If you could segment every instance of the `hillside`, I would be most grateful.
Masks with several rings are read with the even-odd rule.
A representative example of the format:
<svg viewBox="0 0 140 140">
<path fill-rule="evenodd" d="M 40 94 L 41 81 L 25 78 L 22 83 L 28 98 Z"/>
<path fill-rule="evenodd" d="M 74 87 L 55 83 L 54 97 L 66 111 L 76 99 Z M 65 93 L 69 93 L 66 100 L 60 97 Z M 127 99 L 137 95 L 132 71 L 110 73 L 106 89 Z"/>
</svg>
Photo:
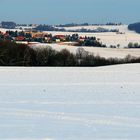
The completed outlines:
<svg viewBox="0 0 140 140">
<path fill-rule="evenodd" d="M 34 140 L 107 140 L 124 140 L 132 139 L 139 140 L 140 118 L 139 108 L 140 106 L 140 72 L 139 74 L 140 64 L 132 64 L 128 65 L 123 65 L 103 67 L 93 68 L 17 68 L 19 67 L 11 68 L 10 67 L 4 68 L 0 68 L 0 133 L 0 140 L 8 139 L 19 140 L 19 139 Z"/>
<path fill-rule="evenodd" d="M 139 34 L 134 31 L 128 30 L 128 25 L 103 25 L 97 26 L 93 25 L 95 26 L 84 26 L 68 27 L 63 28 L 70 31 L 68 32 L 52 31 L 44 31 L 44 33 L 51 33 L 53 35 L 71 35 L 77 33 L 80 35 L 78 36 L 86 37 L 84 36 L 91 37 L 96 37 L 102 44 L 106 44 L 109 48 L 111 45 L 116 46 L 119 44 L 120 48 L 122 48 L 127 47 L 130 42 L 135 43 L 139 43 L 140 45 L 140 34 Z M 78 30 L 83 28 L 89 30 L 96 30 L 98 28 L 103 28 L 109 30 L 119 30 L 119 33 L 113 32 L 104 32 L 94 33 L 74 32 L 70 32 L 72 30 Z M 2 32 L 5 32 L 9 30 L 14 31 L 23 31 L 18 28 L 19 29 L 6 29 L 0 28 L 1 33 Z M 61 29 L 63 27 L 56 27 Z M 23 29 L 24 31 L 24 28 Z"/>
<path fill-rule="evenodd" d="M 138 33 L 140 33 L 140 22 L 138 23 L 130 24 L 128 27 L 128 29 L 134 31 Z"/>
<path fill-rule="evenodd" d="M 86 51 L 90 52 L 88 53 L 93 53 L 95 55 L 100 55 L 101 57 L 108 58 L 124 58 L 128 55 L 130 55 L 136 57 L 140 57 L 140 49 L 129 49 L 119 48 L 121 49 L 115 48 L 107 48 L 95 47 L 91 47 L 83 46 L 82 48 Z M 34 48 L 38 47 L 36 48 L 47 48 L 49 46 L 58 51 L 61 51 L 62 49 L 66 49 L 70 51 L 70 52 L 75 54 L 77 49 L 77 48 L 81 48 L 81 46 L 77 47 L 79 46 L 71 46 L 63 44 L 54 44 L 38 43 L 40 44 L 36 44 L 34 47 Z"/>
<path fill-rule="evenodd" d="M 137 33 L 133 31 L 128 30 L 128 25 L 123 25 L 113 26 L 109 25 L 103 26 L 104 25 L 100 26 L 82 26 L 70 27 L 66 27 L 63 29 L 70 30 L 75 30 L 84 28 L 87 29 L 96 29 L 101 27 L 102 28 L 109 29 L 107 30 L 115 29 L 119 30 L 119 33 L 110 32 L 96 33 L 82 33 L 74 32 L 76 33 L 80 34 L 79 35 L 84 37 L 85 36 L 95 37 L 99 39 L 100 39 L 100 41 L 104 44 L 105 44 L 109 47 L 110 45 L 117 46 L 119 44 L 121 49 L 122 48 L 127 47 L 130 42 L 135 43 L 139 43 L 140 45 L 140 34 Z M 74 33 L 72 32 L 55 32 L 57 31 L 53 32 L 49 31 L 47 32 L 46 30 L 46 33 L 51 33 L 53 35 L 59 35 L 57 34 L 66 35 L 71 35 Z"/>
</svg>

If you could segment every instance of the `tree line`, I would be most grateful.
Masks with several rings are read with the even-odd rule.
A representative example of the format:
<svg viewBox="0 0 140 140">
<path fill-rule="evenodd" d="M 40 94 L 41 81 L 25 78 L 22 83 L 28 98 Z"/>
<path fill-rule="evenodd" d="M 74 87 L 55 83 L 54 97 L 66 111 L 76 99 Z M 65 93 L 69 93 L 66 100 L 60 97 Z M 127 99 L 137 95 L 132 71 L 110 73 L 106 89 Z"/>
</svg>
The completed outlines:
<svg viewBox="0 0 140 140">
<path fill-rule="evenodd" d="M 56 27 L 58 26 L 46 25 L 38 25 L 37 27 L 32 30 L 37 31 L 54 31 L 69 32 L 80 32 L 89 33 L 93 33 L 108 32 L 116 32 L 116 33 L 120 31 L 117 29 L 109 29 L 111 30 L 107 29 L 103 28 L 104 27 L 99 27 L 96 29 L 89 29 L 83 28 L 79 29 L 69 30 L 64 28 L 63 25 L 60 25 L 61 28 Z M 66 27 L 70 27 L 73 26 L 71 27 L 79 26 L 75 24 L 73 25 L 69 26 L 71 25 L 66 25 Z M 84 26 L 84 25 L 85 24 L 81 25 Z"/>
<path fill-rule="evenodd" d="M 112 58 L 105 58 L 86 52 L 82 47 L 78 48 L 75 54 L 73 53 L 72 53 L 66 49 L 60 50 L 62 51 L 57 51 L 51 48 L 52 47 L 40 48 L 32 48 L 26 45 L 22 44 L 17 44 L 13 42 L 7 41 L 0 41 L 0 66 L 43 66 L 41 67 L 50 66 L 58 66 L 67 67 L 65 66 L 71 67 L 69 66 L 78 67 L 90 67 L 101 66 L 118 64 L 131 63 L 140 63 L 140 57 L 138 58 L 133 57 L 129 55 L 125 58 L 124 59 Z"/>
</svg>

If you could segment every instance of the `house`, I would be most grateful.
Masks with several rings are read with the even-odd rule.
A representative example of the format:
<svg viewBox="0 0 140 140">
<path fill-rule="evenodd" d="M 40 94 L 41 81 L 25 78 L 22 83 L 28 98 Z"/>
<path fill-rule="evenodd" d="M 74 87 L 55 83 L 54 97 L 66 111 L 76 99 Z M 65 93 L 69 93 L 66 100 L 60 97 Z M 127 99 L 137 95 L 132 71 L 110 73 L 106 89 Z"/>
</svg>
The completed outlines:
<svg viewBox="0 0 140 140">
<path fill-rule="evenodd" d="M 62 41 L 59 39 L 54 40 L 58 43 Z"/>
<path fill-rule="evenodd" d="M 15 37 L 15 40 L 18 41 L 24 41 L 25 39 L 25 37 L 23 36 L 19 36 Z"/>
<path fill-rule="evenodd" d="M 4 33 L 0 31 L 0 34 L 3 35 Z"/>
<path fill-rule="evenodd" d="M 10 35 L 7 33 L 2 34 L 5 36 L 3 37 L 8 37 Z"/>
<path fill-rule="evenodd" d="M 66 36 L 64 35 L 57 35 L 53 36 L 57 39 L 61 39 L 59 40 L 64 41 L 66 40 Z"/>
<path fill-rule="evenodd" d="M 44 38 L 44 36 L 45 34 L 41 32 L 31 32 L 32 38 Z"/>
<path fill-rule="evenodd" d="M 85 37 L 80 36 L 79 39 L 79 41 L 84 41 L 85 39 Z"/>
<path fill-rule="evenodd" d="M 51 41 L 51 37 L 45 37 L 45 42 L 50 42 Z"/>
</svg>

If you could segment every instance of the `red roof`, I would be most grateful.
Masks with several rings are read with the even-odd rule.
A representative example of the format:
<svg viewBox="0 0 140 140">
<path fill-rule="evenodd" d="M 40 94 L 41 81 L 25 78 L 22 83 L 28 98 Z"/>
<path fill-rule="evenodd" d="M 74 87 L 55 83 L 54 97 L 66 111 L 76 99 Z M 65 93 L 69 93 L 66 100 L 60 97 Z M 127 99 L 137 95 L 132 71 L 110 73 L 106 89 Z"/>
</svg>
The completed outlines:
<svg viewBox="0 0 140 140">
<path fill-rule="evenodd" d="M 65 35 L 55 35 L 55 37 L 60 38 L 65 38 Z"/>
<path fill-rule="evenodd" d="M 2 34 L 5 36 L 9 36 L 9 34 L 7 33 Z"/>
<path fill-rule="evenodd" d="M 80 36 L 80 39 L 85 39 L 85 37 Z"/>
<path fill-rule="evenodd" d="M 19 36 L 15 38 L 17 39 L 15 40 L 19 41 L 23 41 L 25 38 L 23 36 Z"/>
</svg>

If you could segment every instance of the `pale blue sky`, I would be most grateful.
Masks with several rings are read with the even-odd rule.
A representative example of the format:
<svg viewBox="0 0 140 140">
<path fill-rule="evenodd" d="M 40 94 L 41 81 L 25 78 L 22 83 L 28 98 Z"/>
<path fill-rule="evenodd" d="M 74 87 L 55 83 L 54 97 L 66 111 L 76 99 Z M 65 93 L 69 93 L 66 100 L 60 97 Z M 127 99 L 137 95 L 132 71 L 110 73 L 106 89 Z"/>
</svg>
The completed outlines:
<svg viewBox="0 0 140 140">
<path fill-rule="evenodd" d="M 37 23 L 54 24 L 73 23 L 71 22 L 78 23 L 88 22 L 91 23 L 98 23 L 115 22 L 132 23 L 138 21 L 140 21 L 140 0 L 0 0 L 0 21 L 6 20 L 10 21 L 14 21 L 18 23 Z"/>
</svg>

